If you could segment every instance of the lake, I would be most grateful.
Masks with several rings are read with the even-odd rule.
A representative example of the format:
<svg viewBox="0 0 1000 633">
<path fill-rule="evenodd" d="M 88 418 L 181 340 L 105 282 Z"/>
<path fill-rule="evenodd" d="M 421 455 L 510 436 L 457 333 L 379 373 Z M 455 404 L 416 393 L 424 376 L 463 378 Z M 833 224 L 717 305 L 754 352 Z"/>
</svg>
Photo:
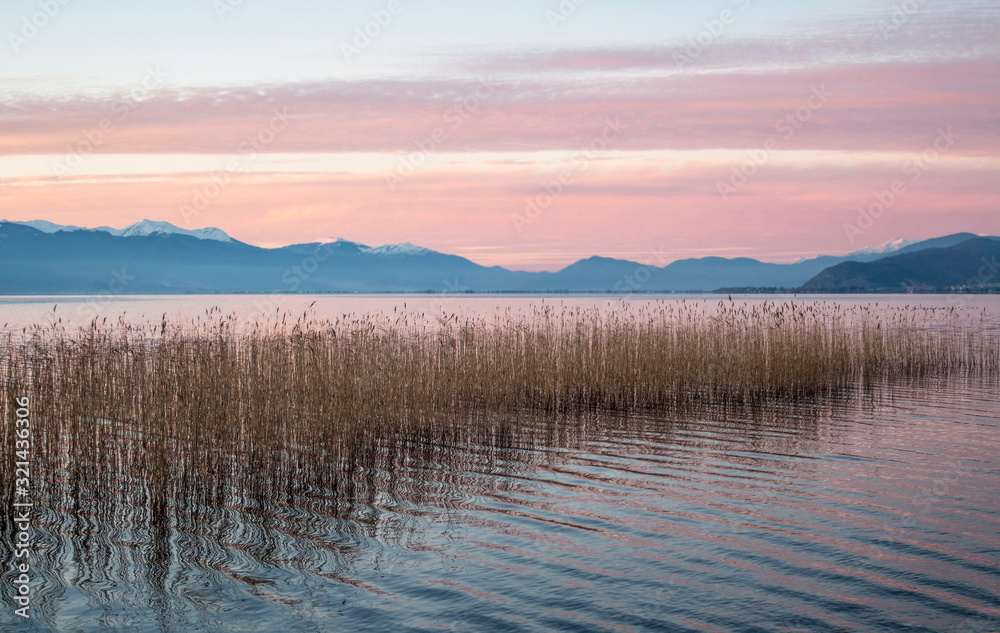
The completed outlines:
<svg viewBox="0 0 1000 633">
<path fill-rule="evenodd" d="M 852 308 L 874 307 L 883 309 L 916 306 L 943 312 L 953 307 L 976 320 L 985 311 L 988 320 L 983 326 L 994 330 L 1000 323 L 1000 295 L 723 295 L 713 294 L 625 295 L 483 295 L 442 293 L 418 295 L 232 295 L 36 296 L 0 296 L 0 329 L 18 329 L 36 324 L 46 325 L 60 321 L 71 328 L 88 324 L 94 318 L 116 322 L 120 318 L 131 323 L 160 323 L 162 318 L 174 323 L 186 323 L 202 317 L 213 307 L 222 315 L 233 315 L 243 322 L 271 319 L 277 314 L 288 314 L 293 319 L 306 312 L 318 319 L 334 319 L 343 315 L 384 314 L 408 314 L 414 321 L 433 324 L 439 314 L 488 315 L 505 311 L 525 313 L 540 305 L 613 311 L 624 305 L 636 308 L 649 304 L 698 304 L 710 311 L 722 301 L 751 305 L 789 301 L 802 305 L 818 303 L 835 304 Z"/>
<path fill-rule="evenodd" d="M 946 631 L 984 633 L 1000 630 L 1000 387 L 996 378 L 924 379 L 852 395 L 749 409 L 717 408 L 686 415 L 590 413 L 510 416 L 446 435 L 372 438 L 331 483 L 316 479 L 282 454 L 280 471 L 263 464 L 230 464 L 245 476 L 220 479 L 245 484 L 205 492 L 196 480 L 153 481 L 129 474 L 151 457 L 140 450 L 147 438 L 109 447 L 95 479 L 74 478 L 69 443 L 47 447 L 63 460 L 46 493 L 59 500 L 38 510 L 33 522 L 33 613 L 28 622 L 13 617 L 12 575 L 4 575 L 0 629 L 7 631 L 494 631 Z M 247 319 L 257 311 L 254 297 L 144 297 L 107 300 L 102 316 L 158 322 L 163 313 L 182 321 L 196 318 L 212 305 Z M 288 297 L 280 308 L 295 313 L 312 306 L 318 318 L 404 309 L 415 315 L 440 309 L 441 297 Z M 953 307 L 996 329 L 1000 297 L 837 297 L 844 305 Z M 55 303 L 66 324 L 87 298 L 48 297 L 0 299 L 0 319 L 16 329 L 45 318 Z M 483 315 L 501 309 L 527 310 L 542 297 L 463 297 L 453 297 L 444 309 Z M 620 309 L 609 297 L 545 297 L 545 304 Z M 11 561 L 12 528 L 5 524 L 1 555 Z M 679 300 L 672 297 L 631 297 L 630 303 Z M 714 306 L 720 296 L 680 297 Z"/>
</svg>

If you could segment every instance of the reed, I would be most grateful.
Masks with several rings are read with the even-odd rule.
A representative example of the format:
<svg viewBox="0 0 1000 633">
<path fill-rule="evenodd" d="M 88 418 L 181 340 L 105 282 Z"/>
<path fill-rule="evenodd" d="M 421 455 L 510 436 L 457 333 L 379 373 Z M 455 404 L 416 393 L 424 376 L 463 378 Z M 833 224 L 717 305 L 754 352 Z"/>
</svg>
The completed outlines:
<svg viewBox="0 0 1000 633">
<path fill-rule="evenodd" d="M 280 314 L 268 321 L 247 324 L 213 310 L 190 324 L 97 323 L 73 332 L 57 326 L 6 333 L 0 341 L 0 376 L 4 388 L 0 416 L 11 421 L 16 397 L 29 395 L 34 419 L 33 443 L 45 489 L 66 507 L 100 504 L 100 496 L 122 485 L 122 473 L 131 473 L 150 497 L 142 504 L 166 513 L 167 506 L 188 511 L 225 505 L 226 499 L 253 489 L 254 494 L 288 496 L 294 490 L 341 490 L 359 469 L 414 456 L 405 446 L 462 442 L 496 446 L 519 438 L 518 416 L 617 411 L 676 412 L 723 406 L 756 407 L 817 400 L 906 379 L 1000 374 L 998 339 L 977 323 L 920 309 L 872 310 L 786 303 L 749 306 L 725 302 L 713 309 L 681 302 L 586 310 L 540 306 L 528 314 L 499 313 L 485 318 L 443 316 L 430 325 L 406 315 L 364 315 L 322 322 L 304 314 L 295 320 Z M 3 456 L 14 454 L 14 426 L 6 423 L 0 441 Z M 13 472 L 0 470 L 0 489 L 8 500 L 13 493 Z"/>
<path fill-rule="evenodd" d="M 578 448 L 614 429 L 636 434 L 654 431 L 659 442 L 676 426 L 678 443 L 691 440 L 681 416 L 689 414 L 742 429 L 768 443 L 786 440 L 753 432 L 753 426 L 768 416 L 807 428 L 856 393 L 878 393 L 896 381 L 1000 376 L 998 340 L 985 323 L 953 310 L 841 308 L 822 304 L 717 305 L 675 302 L 583 310 L 540 306 L 526 314 L 503 312 L 483 318 L 415 315 L 348 315 L 332 321 L 276 313 L 262 322 L 244 323 L 213 308 L 191 323 L 96 323 L 74 332 L 57 325 L 0 333 L 0 456 L 10 465 L 15 449 L 14 398 L 29 396 L 32 422 L 30 499 L 36 545 L 32 565 L 44 578 L 38 589 L 39 616 L 50 629 L 67 579 L 95 605 L 107 600 L 107 588 L 122 577 L 142 595 L 163 593 L 172 569 L 181 568 L 209 583 L 220 572 L 253 590 L 260 583 L 245 570 L 300 565 L 342 583 L 354 553 L 371 537 L 392 540 L 392 525 L 431 505 L 462 507 L 462 499 L 442 498 L 456 488 L 478 494 L 516 484 L 521 478 L 482 476 L 533 467 L 532 460 L 551 460 L 550 447 Z M 0 513 L 0 558 L 10 559 L 14 530 L 11 512 Z M 0 468 L 0 503 L 9 508 L 15 494 L 14 469 Z M 0 598 L 9 603 L 12 584 L 0 585 Z M 796 451 L 797 438 L 777 452 Z"/>
<path fill-rule="evenodd" d="M 53 412 L 70 418 L 224 425 L 268 423 L 276 434 L 302 420 L 318 425 L 350 425 L 364 434 L 379 424 L 399 424 L 457 413 L 594 410 L 664 410 L 692 404 L 755 403 L 828 394 L 851 386 L 888 380 L 961 373 L 996 373 L 999 364 L 997 338 L 975 325 L 913 309 L 847 311 L 833 306 L 774 304 L 747 306 L 723 303 L 711 311 L 684 303 L 630 309 L 625 305 L 612 311 L 539 308 L 527 315 L 497 314 L 490 318 L 441 317 L 434 327 L 410 325 L 408 316 L 367 315 L 324 322 L 302 317 L 260 324 L 241 324 L 233 317 L 213 316 L 186 324 L 98 324 L 70 333 L 59 327 L 35 328 L 19 338 L 9 332 L 0 343 L 0 371 L 9 396 L 27 392 Z"/>
</svg>

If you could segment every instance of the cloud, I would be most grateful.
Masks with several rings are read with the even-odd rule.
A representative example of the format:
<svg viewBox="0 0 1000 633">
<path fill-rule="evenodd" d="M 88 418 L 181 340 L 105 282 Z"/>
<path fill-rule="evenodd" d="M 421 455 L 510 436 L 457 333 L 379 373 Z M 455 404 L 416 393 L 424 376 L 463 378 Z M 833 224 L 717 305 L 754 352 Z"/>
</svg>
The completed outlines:
<svg viewBox="0 0 1000 633">
<path fill-rule="evenodd" d="M 493 84 L 456 80 L 340 82 L 159 93 L 140 103 L 123 120 L 111 102 L 82 98 L 62 100 L 19 99 L 0 120 L 0 155 L 120 153 L 235 153 L 249 150 L 264 135 L 270 141 L 260 149 L 271 152 L 529 151 L 578 148 L 598 136 L 609 117 L 617 117 L 629 127 L 615 144 L 622 149 L 752 148 L 777 135 L 784 149 L 876 150 L 919 150 L 940 126 L 953 125 L 965 136 L 959 152 L 995 153 L 1000 143 L 995 104 L 1000 102 L 1000 59 L 985 58 L 930 62 L 895 62 L 839 65 L 770 72 L 726 72 L 651 78 L 641 81 L 606 78 L 585 85 L 571 79 L 499 81 Z M 826 90 L 831 96 L 790 134 L 778 122 L 803 110 L 816 89 Z M 265 131 L 277 113 L 286 113 L 288 126 L 272 136 Z"/>
<path fill-rule="evenodd" d="M 665 41 L 658 45 L 492 52 L 451 59 L 453 66 L 466 71 L 519 74 L 558 73 L 633 73 L 640 78 L 642 72 L 683 73 L 714 71 L 743 71 L 896 61 L 941 61 L 998 56 L 1000 47 L 996 34 L 1000 29 L 1000 9 L 992 2 L 957 2 L 937 7 L 923 2 L 900 2 L 866 8 L 863 15 L 845 15 L 827 18 L 818 26 L 815 21 L 786 23 L 770 37 L 744 37 L 734 34 L 753 15 L 732 8 L 728 26 L 719 22 L 717 15 L 708 20 L 717 22 L 710 31 L 709 24 L 683 38 Z"/>
<path fill-rule="evenodd" d="M 511 218 L 524 212 L 527 199 L 541 194 L 554 173 L 550 164 L 511 164 L 491 170 L 454 164 L 436 166 L 410 179 L 396 193 L 387 190 L 382 173 L 296 174 L 268 173 L 238 174 L 195 215 L 187 218 L 181 209 L 211 182 L 205 173 L 174 174 L 160 179 L 85 176 L 64 179 L 56 186 L 5 187 L 0 198 L 0 216 L 18 220 L 42 218 L 65 224 L 123 226 L 147 216 L 187 227 L 220 226 L 237 239 L 266 246 L 305 242 L 333 235 L 373 244 L 409 241 L 446 252 L 463 254 L 480 263 L 554 269 L 593 254 L 612 256 L 662 247 L 674 258 L 701 256 L 705 247 L 772 259 L 795 259 L 803 252 L 844 252 L 900 236 L 919 238 L 963 230 L 1000 234 L 1000 195 L 997 190 L 999 166 L 991 163 L 970 169 L 962 159 L 941 158 L 914 183 L 907 179 L 907 190 L 859 242 L 849 242 L 842 226 L 857 220 L 859 207 L 873 203 L 875 192 L 888 190 L 894 181 L 907 178 L 902 165 L 888 160 L 855 163 L 845 160 L 796 165 L 792 160 L 769 163 L 736 194 L 722 201 L 715 184 L 729 173 L 729 162 L 693 161 L 680 166 L 652 161 L 614 161 L 581 174 L 519 232 Z"/>
<path fill-rule="evenodd" d="M 371 244 L 410 241 L 486 263 L 553 268 L 593 254 L 615 256 L 663 247 L 674 257 L 699 256 L 705 249 L 778 258 L 803 252 L 844 252 L 897 237 L 929 237 L 960 229 L 999 234 L 1000 68 L 997 10 L 985 4 L 982 12 L 922 10 L 887 34 L 876 19 L 862 25 L 847 19 L 768 40 L 739 38 L 728 32 L 679 65 L 689 43 L 672 41 L 659 46 L 466 55 L 434 68 L 438 75 L 412 79 L 337 80 L 214 88 L 157 88 L 139 98 L 9 93 L 0 102 L 0 179 L 0 217 L 123 226 L 147 216 L 194 228 L 213 224 L 250 243 L 277 245 L 339 235 Z M 905 163 L 920 157 L 949 128 L 958 138 L 863 237 L 869 242 L 849 244 L 842 230 L 872 198 L 902 176 Z M 582 148 L 596 145 L 611 120 L 622 128 L 523 232 L 510 221 Z M 181 213 L 231 159 L 241 167 L 194 217 Z M 753 156 L 766 157 L 739 191 L 723 200 L 717 185 Z M 393 192 L 385 179 L 402 160 L 422 165 Z M 60 175 L 54 163 L 80 164 Z"/>
</svg>

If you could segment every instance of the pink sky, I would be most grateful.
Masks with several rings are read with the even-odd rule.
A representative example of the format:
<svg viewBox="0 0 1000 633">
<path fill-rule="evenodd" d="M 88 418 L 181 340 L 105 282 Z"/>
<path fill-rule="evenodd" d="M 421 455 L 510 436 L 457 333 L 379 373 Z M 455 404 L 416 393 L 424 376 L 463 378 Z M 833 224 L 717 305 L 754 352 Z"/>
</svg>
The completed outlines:
<svg viewBox="0 0 1000 633">
<path fill-rule="evenodd" d="M 141 98 L 21 92 L 7 99 L 0 125 L 0 216 L 13 220 L 44 219 L 62 224 L 124 226 L 147 217 L 189 228 L 215 226 L 248 243 L 275 246 L 337 236 L 374 245 L 408 241 L 491 265 L 550 271 L 592 254 L 641 260 L 652 250 L 665 251 L 670 259 L 714 255 L 788 261 L 821 253 L 844 253 L 897 238 L 925 238 L 961 231 L 1000 233 L 1000 56 L 979 50 L 990 40 L 964 42 L 975 54 L 928 53 L 887 54 L 882 42 L 838 43 L 833 37 L 802 42 L 718 41 L 699 63 L 678 67 L 671 55 L 679 49 L 662 47 L 486 55 L 463 62 L 475 73 L 395 78 L 309 81 L 226 88 L 178 87 L 163 80 Z M 884 206 L 876 220 L 859 224 L 858 208 Z M 900 195 L 884 198 L 895 182 Z"/>
</svg>

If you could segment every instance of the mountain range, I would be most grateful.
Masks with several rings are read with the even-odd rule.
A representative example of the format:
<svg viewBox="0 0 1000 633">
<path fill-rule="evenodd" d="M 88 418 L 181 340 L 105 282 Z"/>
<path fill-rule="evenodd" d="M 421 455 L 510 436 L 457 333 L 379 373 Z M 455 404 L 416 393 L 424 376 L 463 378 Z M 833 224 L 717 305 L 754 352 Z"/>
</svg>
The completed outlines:
<svg viewBox="0 0 1000 633">
<path fill-rule="evenodd" d="M 804 284 L 800 290 L 806 292 L 881 292 L 892 291 L 925 292 L 964 290 L 995 291 L 1000 288 L 1000 238 L 983 237 L 966 240 L 946 247 L 931 247 L 904 253 L 867 263 L 847 261 L 826 269 Z"/>
<path fill-rule="evenodd" d="M 344 292 L 356 293 L 403 292 L 609 292 L 616 293 L 778 289 L 814 292 L 935 291 L 964 288 L 976 279 L 974 291 L 996 287 L 996 270 L 984 275 L 980 269 L 1000 255 L 998 238 L 983 238 L 971 233 L 960 233 L 922 241 L 896 240 L 880 248 L 868 249 L 844 256 L 821 256 L 789 264 L 766 263 L 754 259 L 713 257 L 679 260 L 661 267 L 599 256 L 583 259 L 557 272 L 524 272 L 480 265 L 462 257 L 442 253 L 407 243 L 374 247 L 339 239 L 265 249 L 235 240 L 218 228 L 185 230 L 164 222 L 145 220 L 123 229 L 64 226 L 38 220 L 27 222 L 0 221 L 0 294 L 138 294 Z"/>
</svg>

